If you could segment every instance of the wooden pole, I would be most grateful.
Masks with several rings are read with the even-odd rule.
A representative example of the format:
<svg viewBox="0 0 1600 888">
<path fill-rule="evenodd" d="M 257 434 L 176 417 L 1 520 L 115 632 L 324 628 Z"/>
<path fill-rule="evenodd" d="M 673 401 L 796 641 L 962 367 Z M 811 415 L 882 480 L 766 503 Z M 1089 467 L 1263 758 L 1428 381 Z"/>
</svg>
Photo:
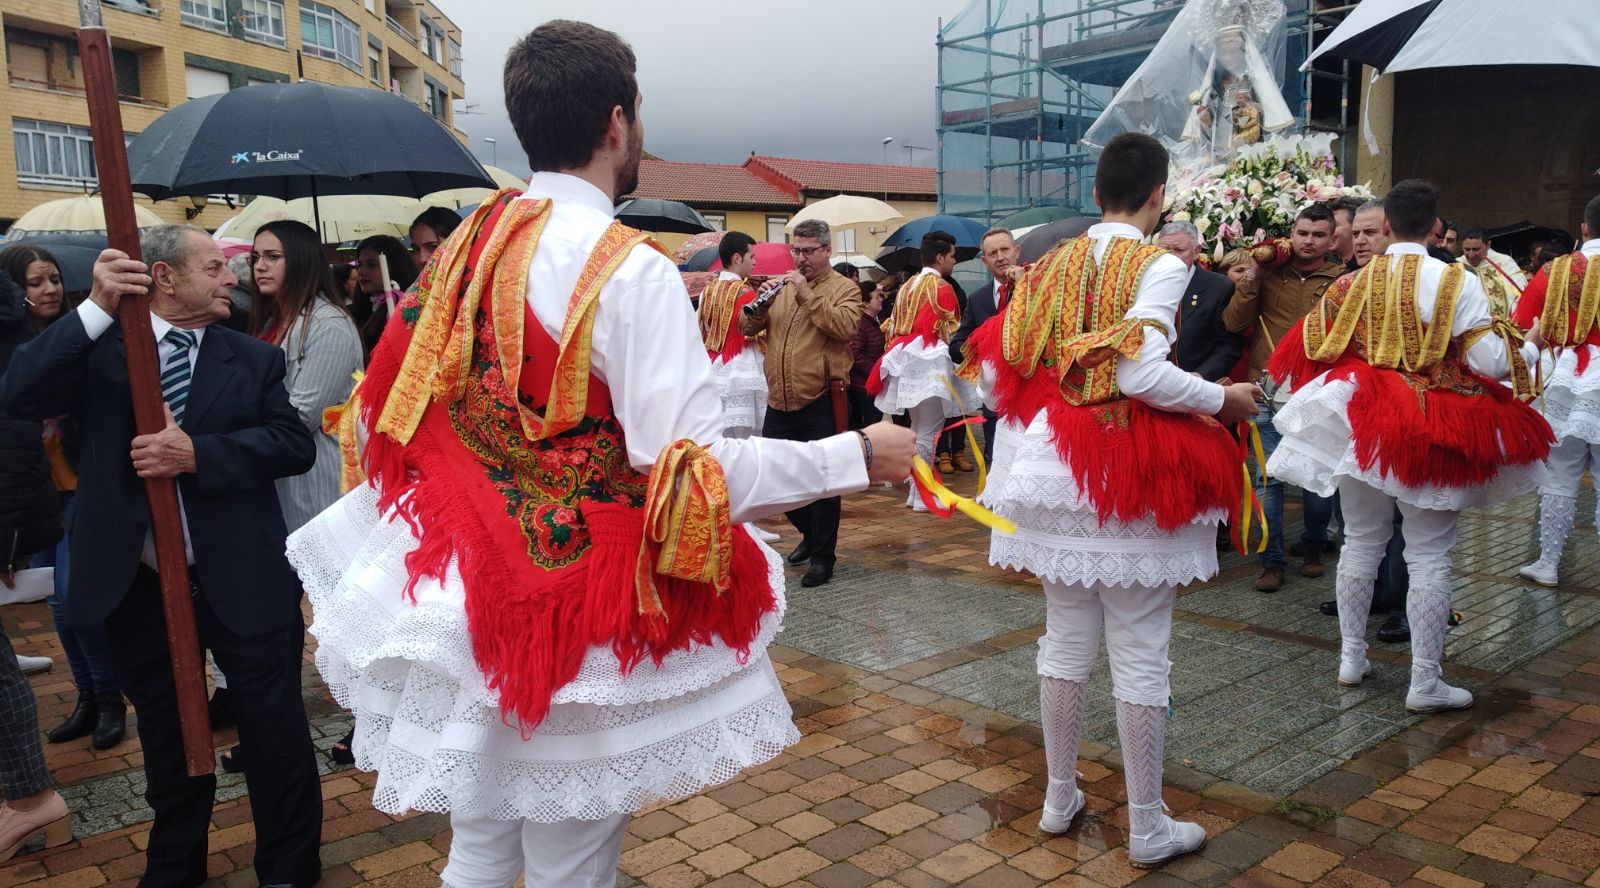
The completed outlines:
<svg viewBox="0 0 1600 888">
<path fill-rule="evenodd" d="M 185 756 L 189 775 L 200 776 L 214 772 L 214 756 L 208 710 L 176 484 L 173 479 L 147 479 L 146 485 Z M 81 26 L 78 35 L 94 148 L 109 245 L 138 260 L 140 245 L 108 36 L 102 24 L 100 0 L 79 0 Z M 150 320 L 149 296 L 123 297 L 119 311 L 137 433 L 154 434 L 165 426 L 164 400 L 159 383 L 157 352 Z"/>
</svg>

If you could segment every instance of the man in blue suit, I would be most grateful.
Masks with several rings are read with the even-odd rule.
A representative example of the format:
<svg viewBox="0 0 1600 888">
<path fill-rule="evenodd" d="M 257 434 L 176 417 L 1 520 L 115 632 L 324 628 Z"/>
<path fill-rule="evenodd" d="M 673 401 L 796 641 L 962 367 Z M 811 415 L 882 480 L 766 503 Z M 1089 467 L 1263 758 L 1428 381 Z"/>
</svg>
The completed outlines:
<svg viewBox="0 0 1600 888">
<path fill-rule="evenodd" d="M 300 660 L 305 638 L 298 583 L 284 555 L 286 530 L 273 481 L 308 471 L 314 459 L 313 441 L 287 397 L 282 350 L 217 324 L 229 315 L 229 288 L 236 282 L 212 238 L 194 226 L 162 225 L 142 238 L 143 263 L 109 250 L 98 259 L 90 299 L 18 350 L 0 382 L 0 411 L 37 420 L 70 414 L 78 420 L 82 439 L 67 618 L 71 624 L 105 624 L 117 677 L 137 714 L 148 787 L 145 797 L 155 813 L 141 886 L 192 886 L 203 882 L 215 778 L 187 776 L 145 486 L 145 478 L 177 479 L 199 640 L 226 673 L 234 697 L 256 832 L 255 872 L 264 885 L 315 883 L 320 873 L 321 795 L 301 691 Z M 121 329 L 113 320 L 122 296 L 148 289 L 168 421 L 156 434 L 136 434 Z"/>
</svg>

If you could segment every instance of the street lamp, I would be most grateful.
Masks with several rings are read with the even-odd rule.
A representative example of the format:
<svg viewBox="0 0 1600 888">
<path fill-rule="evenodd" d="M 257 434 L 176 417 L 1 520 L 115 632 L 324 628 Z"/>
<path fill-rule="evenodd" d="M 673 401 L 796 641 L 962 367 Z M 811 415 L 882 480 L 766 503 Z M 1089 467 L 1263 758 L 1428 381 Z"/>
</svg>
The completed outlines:
<svg viewBox="0 0 1600 888">
<path fill-rule="evenodd" d="M 894 141 L 892 137 L 885 137 L 882 139 L 883 159 L 884 202 L 888 202 L 887 168 L 888 164 L 887 158 L 889 145 Z"/>
<path fill-rule="evenodd" d="M 491 147 L 491 164 L 497 166 L 497 143 L 495 138 L 490 137 L 486 137 L 482 140 Z"/>
</svg>

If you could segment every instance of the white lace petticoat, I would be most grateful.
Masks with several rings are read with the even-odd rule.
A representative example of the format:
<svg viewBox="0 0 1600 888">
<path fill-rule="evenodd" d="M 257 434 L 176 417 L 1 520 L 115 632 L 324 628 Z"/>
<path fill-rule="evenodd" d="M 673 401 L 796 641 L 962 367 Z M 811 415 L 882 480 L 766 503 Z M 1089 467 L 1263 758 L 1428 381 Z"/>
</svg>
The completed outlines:
<svg viewBox="0 0 1600 888">
<path fill-rule="evenodd" d="M 1591 344 L 1561 351 L 1547 380 L 1543 398 L 1532 403 L 1540 408 L 1558 439 L 1575 437 L 1600 446 L 1600 349 Z M 1588 351 L 1588 363 L 1582 375 L 1577 374 L 1577 360 L 1580 349 Z"/>
<path fill-rule="evenodd" d="M 1222 509 L 1206 513 L 1172 532 L 1158 528 L 1153 518 L 1132 522 L 1110 521 L 1103 523 L 1058 456 L 1043 414 L 1032 421 L 1026 429 L 1007 421 L 998 422 L 993 457 L 994 467 L 979 501 L 1018 525 L 1012 536 L 996 532 L 991 535 L 990 564 L 1029 572 L 1044 579 L 1065 584 L 1100 583 L 1111 587 L 1182 585 L 1214 576 L 1218 569 L 1215 541 L 1217 524 L 1227 517 Z"/>
<path fill-rule="evenodd" d="M 1461 487 L 1407 486 L 1375 464 L 1363 469 L 1358 461 L 1347 409 L 1357 385 L 1350 379 L 1329 379 L 1325 373 L 1307 383 L 1275 414 L 1274 425 L 1282 438 L 1268 462 L 1267 471 L 1272 478 L 1290 483 L 1323 497 L 1335 494 L 1341 477 L 1356 479 L 1387 495 L 1418 508 L 1442 511 L 1459 511 L 1506 501 L 1538 488 L 1545 475 L 1543 463 L 1503 466 L 1487 484 Z"/>
<path fill-rule="evenodd" d="M 427 579 L 417 583 L 415 606 L 404 599 L 405 556 L 417 543 L 405 521 L 377 514 L 377 492 L 363 484 L 289 538 L 289 555 L 313 604 L 317 665 L 336 700 L 356 715 L 355 752 L 359 768 L 378 771 L 374 807 L 396 816 L 408 810 L 451 811 L 472 816 L 551 822 L 564 819 L 595 819 L 636 810 L 652 801 L 686 796 L 773 757 L 799 736 L 765 650 L 782 622 L 782 562 L 765 549 L 780 609 L 766 616 L 746 659 L 723 645 L 702 646 L 668 655 L 658 669 L 648 660 L 624 678 L 610 648 L 591 648 L 576 678 L 557 691 L 549 714 L 529 740 L 507 724 L 472 655 L 460 578 L 453 564 L 443 582 Z"/>
<path fill-rule="evenodd" d="M 979 406 L 977 392 L 971 384 L 955 376 L 947 345 L 941 342 L 926 344 L 921 339 L 898 344 L 886 353 L 879 368 L 884 385 L 874 404 L 887 415 L 903 413 L 931 398 L 939 399 L 943 403 L 946 416 L 959 416 Z M 961 400 L 958 406 L 945 384 L 947 378 Z"/>
<path fill-rule="evenodd" d="M 726 429 L 747 429 L 757 434 L 761 431 L 768 399 L 768 388 L 764 367 L 764 358 L 756 347 L 748 346 L 725 364 L 719 359 L 713 360 L 713 373 L 724 410 Z"/>
</svg>

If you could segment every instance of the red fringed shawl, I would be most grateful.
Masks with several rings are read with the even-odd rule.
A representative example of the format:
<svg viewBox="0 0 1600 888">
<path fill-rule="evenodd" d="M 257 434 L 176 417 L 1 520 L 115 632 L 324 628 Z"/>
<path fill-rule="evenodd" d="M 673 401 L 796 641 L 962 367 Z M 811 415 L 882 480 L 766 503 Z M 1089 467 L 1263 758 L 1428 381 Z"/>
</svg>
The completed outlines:
<svg viewBox="0 0 1600 888">
<path fill-rule="evenodd" d="M 362 460 L 367 476 L 381 492 L 380 510 L 395 509 L 415 530 L 421 543 L 406 559 L 411 589 L 423 576 L 442 579 L 453 560 L 461 574 L 475 658 L 508 719 L 529 736 L 547 714 L 553 693 L 575 677 L 589 647 L 609 644 L 626 672 L 648 657 L 658 664 L 667 653 L 720 640 L 744 655 L 757 635 L 762 615 L 776 608 L 764 555 L 741 527 L 729 528 L 720 466 L 688 441 L 669 447 L 655 469 L 674 473 L 657 486 L 629 465 L 625 440 L 604 384 L 588 375 L 588 325 L 579 318 L 610 274 L 642 236 L 615 223 L 598 245 L 575 293 L 562 343 L 554 341 L 530 312 L 522 291 L 548 202 L 514 201 L 515 192 L 502 192 L 484 206 L 429 266 L 386 331 L 356 392 L 360 420 L 369 432 Z M 420 341 L 424 308 L 439 298 L 458 304 L 443 326 L 470 333 L 469 341 Z M 444 355 L 446 360 L 430 391 L 416 391 L 409 367 Z M 655 556 L 664 541 L 674 547 L 675 562 L 700 560 L 686 572 L 663 575 Z M 662 533 L 646 541 L 646 500 L 660 505 Z M 421 415 L 407 441 L 401 441 L 408 412 Z M 685 507 L 680 496 L 686 490 L 704 498 Z M 461 364 L 450 365 L 451 347 L 460 348 Z"/>
</svg>

